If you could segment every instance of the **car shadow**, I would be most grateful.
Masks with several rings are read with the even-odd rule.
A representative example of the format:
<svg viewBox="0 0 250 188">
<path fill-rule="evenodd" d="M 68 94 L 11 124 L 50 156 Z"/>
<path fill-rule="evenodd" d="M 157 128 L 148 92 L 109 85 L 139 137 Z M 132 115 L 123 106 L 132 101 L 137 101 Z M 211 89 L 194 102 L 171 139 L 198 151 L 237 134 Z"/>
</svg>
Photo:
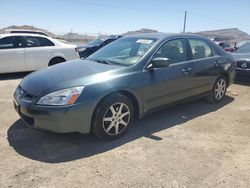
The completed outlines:
<svg viewBox="0 0 250 188">
<path fill-rule="evenodd" d="M 19 73 L 8 73 L 0 74 L 0 81 L 3 80 L 10 80 L 21 79 L 25 77 L 27 75 L 31 73 L 32 72 L 21 72 Z"/>
<path fill-rule="evenodd" d="M 108 151 L 127 143 L 143 137 L 157 141 L 164 139 L 153 134 L 160 131 L 165 130 L 171 127 L 176 126 L 208 113 L 215 111 L 232 102 L 234 98 L 227 96 L 222 102 L 217 104 L 209 104 L 201 100 L 194 101 L 181 104 L 172 107 L 159 110 L 147 115 L 141 120 L 136 120 L 128 133 L 123 137 L 117 140 L 107 142 L 98 140 L 97 138 L 91 135 L 83 135 L 78 133 L 60 134 L 45 132 L 33 129 L 28 127 L 19 119 L 8 129 L 8 141 L 10 146 L 12 146 L 17 153 L 30 159 L 48 163 L 53 163 L 66 162 L 88 157 Z"/>
</svg>

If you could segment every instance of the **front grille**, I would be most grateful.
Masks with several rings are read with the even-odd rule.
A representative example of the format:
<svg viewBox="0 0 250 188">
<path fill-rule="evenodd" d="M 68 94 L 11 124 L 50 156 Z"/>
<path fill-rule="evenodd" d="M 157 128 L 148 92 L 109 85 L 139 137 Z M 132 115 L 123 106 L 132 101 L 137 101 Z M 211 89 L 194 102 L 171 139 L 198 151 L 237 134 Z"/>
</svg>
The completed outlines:
<svg viewBox="0 0 250 188">
<path fill-rule="evenodd" d="M 15 93 L 15 98 L 19 101 L 31 102 L 36 98 L 34 97 L 36 96 L 32 95 L 24 90 L 19 86 L 16 90 Z"/>
<path fill-rule="evenodd" d="M 242 69 L 250 69 L 250 61 L 242 60 L 238 61 L 237 62 L 237 68 Z"/>
</svg>

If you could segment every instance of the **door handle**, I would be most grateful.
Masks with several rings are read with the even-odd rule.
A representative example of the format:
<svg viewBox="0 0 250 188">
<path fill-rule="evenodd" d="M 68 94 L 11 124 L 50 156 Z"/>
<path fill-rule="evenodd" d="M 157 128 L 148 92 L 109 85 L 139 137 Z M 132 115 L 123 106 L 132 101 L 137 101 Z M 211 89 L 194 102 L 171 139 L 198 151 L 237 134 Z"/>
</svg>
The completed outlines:
<svg viewBox="0 0 250 188">
<path fill-rule="evenodd" d="M 188 68 L 186 68 L 182 69 L 183 74 L 187 75 L 188 74 L 192 71 L 192 68 L 190 67 Z"/>
<path fill-rule="evenodd" d="M 219 61 L 215 61 L 214 64 L 215 67 L 219 67 L 220 66 L 220 62 Z"/>
</svg>

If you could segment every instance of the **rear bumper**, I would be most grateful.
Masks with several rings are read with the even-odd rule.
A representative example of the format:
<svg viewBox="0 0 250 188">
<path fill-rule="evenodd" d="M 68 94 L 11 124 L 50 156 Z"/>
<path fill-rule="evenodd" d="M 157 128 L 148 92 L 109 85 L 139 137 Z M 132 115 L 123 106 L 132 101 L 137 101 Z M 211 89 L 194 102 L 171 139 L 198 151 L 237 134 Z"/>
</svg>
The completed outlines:
<svg viewBox="0 0 250 188">
<path fill-rule="evenodd" d="M 31 127 L 58 133 L 80 132 L 81 133 L 86 134 L 90 132 L 92 115 L 94 110 L 94 105 L 90 103 L 83 104 L 78 104 L 69 106 L 53 107 L 36 106 L 32 106 L 28 104 L 25 104 L 14 99 L 14 105 L 15 109 L 18 113 L 24 122 Z"/>
</svg>

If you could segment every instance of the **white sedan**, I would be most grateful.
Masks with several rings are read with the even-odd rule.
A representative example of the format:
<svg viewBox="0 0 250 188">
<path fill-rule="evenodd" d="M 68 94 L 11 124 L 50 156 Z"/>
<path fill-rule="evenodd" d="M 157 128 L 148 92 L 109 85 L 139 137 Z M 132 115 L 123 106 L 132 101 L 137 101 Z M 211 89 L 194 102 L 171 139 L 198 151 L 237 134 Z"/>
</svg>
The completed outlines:
<svg viewBox="0 0 250 188">
<path fill-rule="evenodd" d="M 79 54 L 78 54 L 76 45 L 68 44 L 64 43 L 52 38 L 46 36 L 34 34 L 28 34 L 22 33 L 24 34 L 0 34 L 0 73 L 20 72 L 25 71 L 31 71 L 36 70 L 53 65 L 59 63 L 79 58 Z"/>
</svg>

